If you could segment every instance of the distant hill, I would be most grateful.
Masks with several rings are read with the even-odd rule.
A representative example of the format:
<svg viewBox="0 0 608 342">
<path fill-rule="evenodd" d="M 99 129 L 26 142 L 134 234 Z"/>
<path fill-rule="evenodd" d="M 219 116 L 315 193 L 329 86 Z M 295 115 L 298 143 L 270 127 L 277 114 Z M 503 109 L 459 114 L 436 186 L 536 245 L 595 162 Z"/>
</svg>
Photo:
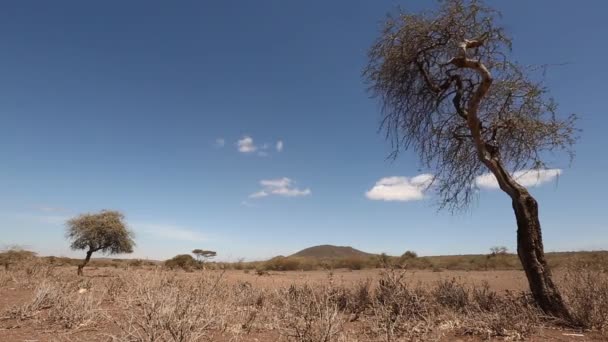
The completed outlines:
<svg viewBox="0 0 608 342">
<path fill-rule="evenodd" d="M 317 258 L 321 259 L 328 258 L 336 258 L 359 257 L 368 257 L 374 255 L 356 249 L 349 246 L 318 245 L 318 246 L 310 247 L 302 250 L 290 256 L 297 257 Z"/>
</svg>

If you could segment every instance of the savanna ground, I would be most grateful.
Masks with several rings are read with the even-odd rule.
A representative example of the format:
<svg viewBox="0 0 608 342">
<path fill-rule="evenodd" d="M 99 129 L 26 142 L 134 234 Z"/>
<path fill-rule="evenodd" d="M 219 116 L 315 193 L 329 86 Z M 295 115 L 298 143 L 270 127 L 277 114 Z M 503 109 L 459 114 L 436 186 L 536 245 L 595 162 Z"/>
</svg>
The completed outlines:
<svg viewBox="0 0 608 342">
<path fill-rule="evenodd" d="M 32 258 L 0 271 L 0 341 L 326 341 L 458 341 L 503 340 L 562 341 L 602 341 L 608 338 L 608 277 L 604 267 L 559 267 L 555 274 L 581 328 L 571 329 L 542 315 L 529 298 L 524 273 L 519 270 L 492 270 L 488 271 L 375 269 L 352 270 L 274 271 L 233 270 L 173 270 L 159 266 L 85 267 L 85 277 L 78 277 L 74 266 L 59 266 L 40 258 Z"/>
</svg>

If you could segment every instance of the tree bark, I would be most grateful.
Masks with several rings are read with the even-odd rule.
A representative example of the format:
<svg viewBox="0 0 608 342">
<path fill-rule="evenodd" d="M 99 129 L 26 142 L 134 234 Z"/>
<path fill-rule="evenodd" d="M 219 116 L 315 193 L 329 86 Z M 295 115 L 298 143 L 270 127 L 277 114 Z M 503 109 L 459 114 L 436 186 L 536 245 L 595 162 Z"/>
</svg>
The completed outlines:
<svg viewBox="0 0 608 342">
<path fill-rule="evenodd" d="M 77 274 L 79 276 L 83 276 L 83 269 L 88 263 L 89 262 L 93 252 L 93 250 L 89 250 L 86 254 L 86 258 L 84 260 L 82 264 L 78 265 Z"/>
<path fill-rule="evenodd" d="M 553 281 L 551 276 L 551 272 L 546 262 L 542 240 L 541 227 L 538 216 L 538 203 L 527 191 L 519 196 L 513 199 L 512 203 L 516 218 L 518 227 L 517 234 L 517 252 L 526 274 L 531 292 L 536 302 L 544 312 L 552 316 L 560 318 L 567 322 L 572 323 L 572 317 L 561 295 Z"/>
</svg>

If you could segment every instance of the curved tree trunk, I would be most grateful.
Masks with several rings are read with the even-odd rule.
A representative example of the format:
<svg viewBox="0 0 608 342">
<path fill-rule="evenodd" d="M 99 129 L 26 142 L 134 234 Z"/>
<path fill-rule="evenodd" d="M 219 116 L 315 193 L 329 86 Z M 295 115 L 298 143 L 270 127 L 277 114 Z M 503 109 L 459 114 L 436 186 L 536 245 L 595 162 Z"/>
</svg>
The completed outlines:
<svg viewBox="0 0 608 342">
<path fill-rule="evenodd" d="M 82 276 L 83 276 L 83 269 L 88 263 L 89 262 L 93 252 L 94 251 L 90 250 L 88 251 L 87 252 L 86 257 L 83 262 L 82 264 L 78 265 L 77 274 L 77 275 Z"/>
<path fill-rule="evenodd" d="M 518 227 L 517 234 L 517 252 L 526 274 L 531 292 L 536 302 L 544 312 L 551 315 L 562 319 L 568 322 L 572 322 L 572 318 L 568 309 L 564 302 L 562 297 L 552 279 L 550 270 L 546 262 L 542 240 L 541 228 L 538 216 L 538 205 L 536 200 L 527 191 L 513 198 L 512 203 L 516 218 Z"/>
<path fill-rule="evenodd" d="M 538 216 L 538 206 L 536 201 L 525 188 L 514 179 L 504 166 L 500 154 L 500 148 L 487 141 L 482 135 L 482 123 L 477 114 L 481 101 L 487 94 L 493 82 L 492 76 L 484 64 L 479 61 L 467 57 L 467 49 L 483 45 L 483 40 L 469 40 L 462 43 L 459 56 L 451 60 L 451 64 L 459 68 L 471 69 L 480 75 L 481 81 L 467 105 L 466 110 L 460 107 L 460 100 L 454 102 L 457 112 L 466 119 L 479 159 L 492 173 L 495 177 L 501 190 L 510 196 L 517 221 L 517 248 L 519 257 L 526 274 L 532 294 L 536 302 L 546 314 L 562 319 L 572 324 L 572 318 L 566 305 L 551 277 L 551 273 L 545 259 L 542 241 L 541 228 Z M 461 91 L 461 85 L 456 83 L 457 90 Z"/>
</svg>

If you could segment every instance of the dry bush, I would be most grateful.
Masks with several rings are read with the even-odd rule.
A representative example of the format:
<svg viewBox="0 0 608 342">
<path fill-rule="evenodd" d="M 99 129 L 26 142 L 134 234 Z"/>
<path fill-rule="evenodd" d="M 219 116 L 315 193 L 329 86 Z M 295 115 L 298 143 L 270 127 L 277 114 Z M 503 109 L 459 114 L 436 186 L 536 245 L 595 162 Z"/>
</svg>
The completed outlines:
<svg viewBox="0 0 608 342">
<path fill-rule="evenodd" d="M 34 295 L 31 300 L 21 305 L 17 305 L 8 309 L 6 313 L 6 317 L 23 320 L 35 318 L 39 318 L 53 324 L 60 324 L 63 328 L 70 329 L 76 329 L 90 324 L 96 321 L 100 316 L 100 306 L 102 295 L 90 291 L 90 283 L 86 281 L 59 282 L 49 279 L 43 279 L 34 291 Z M 41 315 L 45 310 L 47 315 Z"/>
<path fill-rule="evenodd" d="M 121 329 L 121 335 L 113 337 L 115 341 L 169 341 L 184 342 L 210 340 L 212 330 L 223 330 L 225 326 L 225 318 L 229 309 L 227 305 L 229 301 L 224 298 L 227 294 L 220 285 L 221 277 L 213 277 L 203 274 L 191 279 L 177 279 L 174 274 L 163 272 L 149 272 L 147 273 L 136 273 L 128 279 L 127 291 L 122 295 L 123 309 L 126 317 L 113 317 L 114 323 Z"/>
<path fill-rule="evenodd" d="M 496 293 L 487 289 L 482 290 L 474 290 L 472 298 L 469 299 L 470 307 L 466 315 L 462 316 L 458 334 L 465 335 L 474 335 L 489 339 L 498 337 L 510 340 L 523 340 L 532 335 L 541 324 L 543 315 L 541 310 L 534 304 L 530 296 L 526 294 L 516 295 L 509 292 L 502 296 L 497 295 Z"/>
<path fill-rule="evenodd" d="M 592 329 L 600 331 L 604 335 L 608 336 L 608 269 L 586 267 L 583 265 L 569 267 L 564 276 L 561 283 L 561 289 L 569 305 L 576 324 L 586 329 Z"/>
<path fill-rule="evenodd" d="M 434 307 L 427 292 L 422 287 L 413 287 L 407 282 L 406 272 L 392 270 L 382 273 L 373 299 L 371 320 L 372 324 L 371 329 L 372 333 L 388 342 L 404 339 L 413 340 L 422 340 L 427 338 L 432 329 L 432 323 L 435 317 Z"/>
<path fill-rule="evenodd" d="M 346 337 L 343 329 L 344 319 L 339 310 L 336 301 L 336 291 L 331 287 L 325 286 L 321 286 L 313 288 L 308 285 L 300 286 L 292 285 L 286 290 L 281 290 L 276 293 L 277 297 L 282 300 L 282 305 L 280 313 L 280 327 L 282 335 L 289 340 L 303 342 L 318 342 L 345 341 Z"/>
<path fill-rule="evenodd" d="M 267 329 L 272 329 L 273 323 L 276 319 L 274 313 L 276 311 L 271 300 L 271 293 L 267 290 L 253 287 L 250 282 L 239 282 L 233 286 L 230 291 L 233 296 L 231 296 L 233 311 L 232 309 L 233 316 L 228 318 L 231 324 L 230 332 L 236 336 L 243 334 L 248 334 L 255 330 L 259 331 Z"/>
<path fill-rule="evenodd" d="M 55 283 L 44 280 L 35 289 L 33 298 L 29 301 L 23 304 L 14 306 L 7 309 L 4 316 L 10 318 L 24 320 L 33 318 L 40 313 L 41 310 L 50 308 L 56 303 L 57 299 L 60 295 L 60 287 Z"/>
<path fill-rule="evenodd" d="M 532 304 L 527 296 L 517 296 L 512 294 L 500 295 L 490 290 L 487 284 L 477 287 L 469 288 L 454 279 L 439 281 L 434 288 L 410 285 L 406 277 L 407 273 L 391 270 L 383 273 L 378 282 L 370 315 L 370 335 L 385 341 L 396 341 L 407 340 L 411 341 L 438 340 L 450 333 L 458 335 L 473 335 L 489 339 L 497 337 L 512 339 L 522 339 L 531 335 L 540 323 L 541 312 Z"/>
<path fill-rule="evenodd" d="M 0 270 L 0 287 L 4 287 L 13 282 L 14 282 L 13 276 L 12 272 L 4 270 Z"/>
</svg>

